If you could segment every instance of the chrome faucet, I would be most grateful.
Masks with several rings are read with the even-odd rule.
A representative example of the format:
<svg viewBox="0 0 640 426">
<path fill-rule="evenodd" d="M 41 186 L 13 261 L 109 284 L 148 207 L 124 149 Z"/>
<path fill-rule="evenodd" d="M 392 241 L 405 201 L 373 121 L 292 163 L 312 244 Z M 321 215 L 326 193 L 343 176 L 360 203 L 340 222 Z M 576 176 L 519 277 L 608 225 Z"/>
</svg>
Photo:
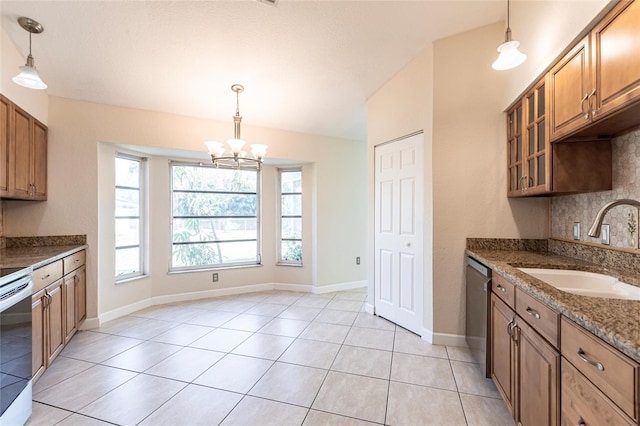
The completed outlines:
<svg viewBox="0 0 640 426">
<path fill-rule="evenodd" d="M 640 201 L 629 199 L 621 199 L 614 201 L 610 202 L 603 206 L 597 214 L 593 224 L 588 232 L 588 236 L 598 238 L 600 235 L 602 225 L 604 217 L 609 210 L 619 205 L 628 205 L 640 208 Z"/>
</svg>

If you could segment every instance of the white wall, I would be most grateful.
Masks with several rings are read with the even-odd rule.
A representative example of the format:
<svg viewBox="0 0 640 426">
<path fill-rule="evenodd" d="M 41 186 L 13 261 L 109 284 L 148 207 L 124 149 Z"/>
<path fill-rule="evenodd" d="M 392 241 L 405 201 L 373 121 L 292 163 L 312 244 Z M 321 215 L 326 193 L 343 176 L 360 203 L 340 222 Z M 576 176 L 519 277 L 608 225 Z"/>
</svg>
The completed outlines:
<svg viewBox="0 0 640 426">
<path fill-rule="evenodd" d="M 151 278 L 115 285 L 113 277 L 113 234 L 112 230 L 113 190 L 106 190 L 113 186 L 113 156 L 116 144 L 151 148 L 188 150 L 206 157 L 202 141 L 210 139 L 225 140 L 233 130 L 232 122 L 218 122 L 160 113 L 95 104 L 50 96 L 49 113 L 49 201 L 42 203 L 6 202 L 5 217 L 6 235 L 11 236 L 72 234 L 88 234 L 88 309 L 90 317 L 154 296 L 212 289 L 210 272 L 167 275 L 169 244 L 168 220 L 169 204 L 167 159 L 153 155 L 149 163 L 150 183 L 150 207 L 153 217 L 150 223 Z M 273 267 L 275 241 L 273 236 L 264 240 L 265 267 L 228 270 L 220 272 L 220 288 L 260 283 L 283 282 L 321 286 L 366 280 L 364 265 L 355 266 L 355 255 L 365 256 L 366 242 L 366 203 L 362 201 L 366 192 L 366 147 L 364 143 L 243 125 L 243 136 L 249 141 L 269 144 L 269 157 L 305 163 L 304 173 L 311 178 L 312 186 L 310 194 L 305 193 L 305 214 L 311 211 L 312 220 L 305 223 L 306 232 L 311 234 L 310 241 L 305 241 L 305 264 L 303 268 Z M 265 187 L 275 188 L 275 169 L 269 167 L 262 180 Z M 267 223 L 275 224 L 275 209 L 264 218 Z M 276 202 L 273 197 L 263 199 L 263 207 Z"/>
<path fill-rule="evenodd" d="M 523 66 L 506 72 L 494 72 L 490 66 L 497 56 L 496 47 L 504 40 L 504 23 L 498 23 L 440 40 L 422 52 L 368 100 L 369 206 L 373 206 L 373 165 L 372 146 L 422 128 L 431 136 L 431 157 L 425 162 L 432 165 L 432 173 L 425 172 L 425 191 L 432 187 L 432 246 L 426 249 L 425 269 L 432 264 L 434 274 L 425 277 L 425 328 L 433 334 L 434 342 L 445 343 L 463 342 L 459 337 L 464 334 L 464 250 L 467 237 L 528 238 L 548 238 L 548 198 L 510 199 L 506 197 L 506 147 L 504 110 L 598 13 L 607 3 L 602 0 L 577 2 L 541 2 L 533 1 L 511 2 L 511 26 L 515 38 L 521 42 L 521 50 L 530 56 Z M 369 213 L 369 254 L 373 254 L 373 213 Z M 429 225 L 430 213 L 425 206 L 425 224 Z M 429 139 L 425 138 L 425 151 L 429 152 Z M 370 267 L 369 279 L 372 284 L 373 271 Z"/>
</svg>

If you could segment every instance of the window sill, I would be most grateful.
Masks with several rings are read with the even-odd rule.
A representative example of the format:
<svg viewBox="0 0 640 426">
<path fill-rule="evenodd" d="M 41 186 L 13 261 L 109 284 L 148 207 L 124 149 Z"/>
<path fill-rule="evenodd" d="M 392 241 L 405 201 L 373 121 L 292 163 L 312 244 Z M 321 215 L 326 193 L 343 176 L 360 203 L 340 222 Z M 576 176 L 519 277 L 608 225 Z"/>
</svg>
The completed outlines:
<svg viewBox="0 0 640 426">
<path fill-rule="evenodd" d="M 303 264 L 301 263 L 294 263 L 282 262 L 278 262 L 277 261 L 276 266 L 295 267 L 303 267 Z"/>
<path fill-rule="evenodd" d="M 249 265 L 222 266 L 220 267 L 211 267 L 199 269 L 170 270 L 168 271 L 168 275 L 189 273 L 208 272 L 213 272 L 225 270 L 243 269 L 250 268 L 260 268 L 264 266 L 261 264 L 251 264 Z"/>
<path fill-rule="evenodd" d="M 147 278 L 150 276 L 147 274 L 141 274 L 143 275 L 139 275 L 131 277 L 125 278 L 118 280 L 114 281 L 116 285 L 123 284 Z"/>
</svg>

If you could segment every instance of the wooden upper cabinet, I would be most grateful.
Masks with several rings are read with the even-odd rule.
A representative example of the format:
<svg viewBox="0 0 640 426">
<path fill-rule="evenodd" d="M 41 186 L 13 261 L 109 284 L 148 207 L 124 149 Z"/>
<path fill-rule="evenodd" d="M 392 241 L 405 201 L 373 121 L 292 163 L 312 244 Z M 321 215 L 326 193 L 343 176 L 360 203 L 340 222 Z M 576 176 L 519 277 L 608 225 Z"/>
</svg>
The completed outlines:
<svg viewBox="0 0 640 426">
<path fill-rule="evenodd" d="M 640 122 L 640 30 L 640 0 L 622 0 L 567 54 L 556 63 L 548 74 L 548 79 L 551 90 L 551 112 L 550 141 L 554 141 L 600 137 L 611 137 L 637 126 Z"/>
<path fill-rule="evenodd" d="M 593 60 L 592 65 L 591 85 L 596 90 L 590 106 L 596 119 L 603 117 L 635 101 L 640 99 L 640 1 L 623 1 L 615 8 L 591 32 Z"/>
<path fill-rule="evenodd" d="M 588 99 L 591 92 L 590 60 L 589 37 L 585 37 L 566 55 L 552 68 L 547 77 L 550 90 L 550 118 L 551 122 L 550 129 L 550 140 L 555 141 L 573 133 L 582 127 L 590 121 L 590 117 L 588 113 Z"/>
<path fill-rule="evenodd" d="M 548 132 L 546 114 L 547 109 L 546 100 L 546 86 L 544 78 L 528 93 L 524 96 L 525 134 L 525 144 L 526 148 L 525 159 L 525 169 L 526 173 L 525 186 L 524 190 L 530 195 L 549 192 L 551 189 L 551 174 Z"/>
<path fill-rule="evenodd" d="M 1 132 L 0 143 L 0 190 L 0 197 L 5 198 L 31 200 L 47 200 L 47 156 L 48 130 L 46 126 L 2 95 L 0 95 Z"/>
<path fill-rule="evenodd" d="M 8 195 L 9 183 L 9 172 L 8 168 L 9 160 L 9 152 L 10 130 L 9 124 L 10 120 L 11 104 L 9 100 L 2 96 L 0 96 L 0 166 L 3 166 L 0 169 L 0 197 Z"/>
</svg>

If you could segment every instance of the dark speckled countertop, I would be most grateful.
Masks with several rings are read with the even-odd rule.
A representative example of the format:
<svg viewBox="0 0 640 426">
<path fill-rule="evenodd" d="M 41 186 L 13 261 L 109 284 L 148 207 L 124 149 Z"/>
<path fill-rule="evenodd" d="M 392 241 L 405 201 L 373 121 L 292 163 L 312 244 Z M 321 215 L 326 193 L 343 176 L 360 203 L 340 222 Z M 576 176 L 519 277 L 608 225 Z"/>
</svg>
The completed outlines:
<svg viewBox="0 0 640 426">
<path fill-rule="evenodd" d="M 31 266 L 36 269 L 79 251 L 87 248 L 87 245 L 57 245 L 55 246 L 23 247 L 4 248 L 0 249 L 0 267 L 26 267 Z"/>
<path fill-rule="evenodd" d="M 520 267 L 581 270 L 611 275 L 629 284 L 640 286 L 640 275 L 619 270 L 608 269 L 595 264 L 573 258 L 540 251 L 467 249 L 466 253 L 505 277 L 522 289 L 568 318 L 574 321 L 636 361 L 640 363 L 640 301 L 582 296 L 564 292 L 516 269 Z"/>
</svg>

